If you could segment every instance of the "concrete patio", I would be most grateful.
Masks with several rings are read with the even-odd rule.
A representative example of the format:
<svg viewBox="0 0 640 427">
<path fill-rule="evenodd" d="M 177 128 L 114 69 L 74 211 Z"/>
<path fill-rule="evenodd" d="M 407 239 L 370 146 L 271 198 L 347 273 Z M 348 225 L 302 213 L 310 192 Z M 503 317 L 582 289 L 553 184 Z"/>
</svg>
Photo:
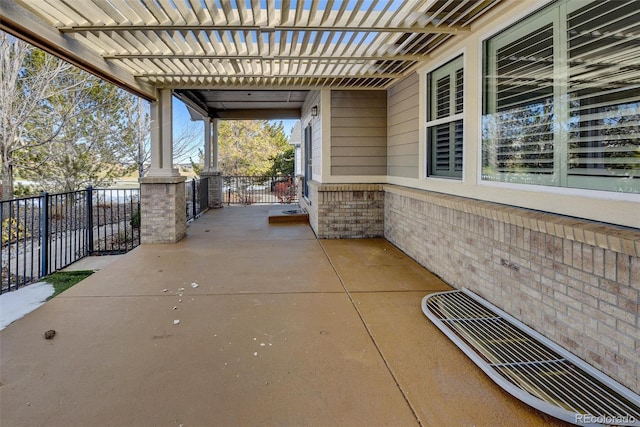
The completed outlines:
<svg viewBox="0 0 640 427">
<path fill-rule="evenodd" d="M 209 212 L 189 226 L 188 236 L 177 244 L 142 246 L 100 270 L 86 280 L 0 332 L 0 426 L 520 426 L 565 425 L 522 404 L 496 386 L 421 314 L 420 302 L 423 296 L 449 287 L 383 239 L 353 240 L 317 240 L 307 224 L 267 224 L 268 207 L 232 207 Z M 52 328 L 58 332 L 53 340 L 44 340 L 43 333 Z"/>
</svg>

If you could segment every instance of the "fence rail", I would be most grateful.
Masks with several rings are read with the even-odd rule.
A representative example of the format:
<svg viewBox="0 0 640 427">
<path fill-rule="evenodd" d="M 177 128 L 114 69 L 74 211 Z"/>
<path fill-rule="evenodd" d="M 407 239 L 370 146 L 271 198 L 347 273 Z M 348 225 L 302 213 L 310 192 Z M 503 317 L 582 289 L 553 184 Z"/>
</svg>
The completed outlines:
<svg viewBox="0 0 640 427">
<path fill-rule="evenodd" d="M 186 198 L 187 221 L 197 218 L 208 209 L 209 201 L 208 202 L 209 188 L 209 178 L 195 179 L 185 182 Z"/>
<path fill-rule="evenodd" d="M 85 190 L 72 192 L 53 194 L 44 193 L 40 196 L 17 199 L 0 202 L 0 233 L 2 237 L 2 245 L 0 255 L 1 274 L 0 279 L 0 294 L 27 285 L 88 255 L 97 255 L 123 253 L 139 245 L 140 239 L 139 231 L 140 219 L 139 189 L 95 189 L 90 187 Z"/>
<path fill-rule="evenodd" d="M 297 186 L 295 179 L 289 176 L 223 176 L 223 192 L 224 198 L 223 202 L 228 205 L 235 204 L 247 205 L 256 204 L 298 203 Z"/>
<path fill-rule="evenodd" d="M 40 196 L 23 198 L 0 202 L 0 229 L 2 240 L 0 255 L 0 294 L 17 289 L 65 267 L 89 255 L 101 255 L 126 253 L 140 244 L 140 189 L 97 189 L 90 187 L 85 190 L 54 194 L 44 193 Z M 297 203 L 297 191 L 295 181 L 292 177 L 276 176 L 224 176 L 223 180 L 225 204 Z M 185 182 L 187 220 L 195 219 L 208 209 L 209 178 L 204 178 Z"/>
</svg>

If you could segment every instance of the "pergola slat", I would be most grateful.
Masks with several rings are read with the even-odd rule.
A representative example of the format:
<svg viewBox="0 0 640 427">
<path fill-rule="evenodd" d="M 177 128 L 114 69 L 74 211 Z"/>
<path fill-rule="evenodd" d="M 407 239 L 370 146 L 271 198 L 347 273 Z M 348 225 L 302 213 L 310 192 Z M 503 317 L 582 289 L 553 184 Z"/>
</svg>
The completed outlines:
<svg viewBox="0 0 640 427">
<path fill-rule="evenodd" d="M 243 87 L 279 86 L 308 87 L 326 85 L 331 87 L 370 88 L 384 87 L 414 69 L 434 51 L 457 35 L 469 32 L 471 23 L 503 0 L 357 0 L 347 1 L 325 0 L 164 0 L 15 0 L 67 36 L 74 38 L 109 61 L 135 74 L 139 81 L 179 89 L 181 84 L 201 86 L 220 84 Z"/>
<path fill-rule="evenodd" d="M 55 22 L 62 22 L 68 25 L 74 24 L 77 25 L 87 25 L 91 23 L 77 13 L 74 9 L 70 8 L 65 3 L 57 3 L 55 6 L 44 0 L 37 1 L 33 8 L 45 13 Z M 59 24 L 55 23 L 56 28 L 61 25 Z"/>
<path fill-rule="evenodd" d="M 62 0 L 62 3 L 69 9 L 74 11 L 83 18 L 86 22 L 90 22 L 99 25 L 111 25 L 114 23 L 112 19 L 99 8 L 92 3 Z"/>
<path fill-rule="evenodd" d="M 111 3 L 106 0 L 93 0 L 93 1 L 103 13 L 107 15 L 111 21 L 111 24 L 122 24 L 126 25 L 132 23 L 126 13 L 128 8 L 124 8 L 122 11 L 115 8 Z"/>
<path fill-rule="evenodd" d="M 163 13 L 167 15 L 170 23 L 178 25 L 182 24 L 183 25 L 187 23 L 176 8 L 175 10 L 169 0 L 154 0 L 159 8 L 161 9 Z"/>
</svg>

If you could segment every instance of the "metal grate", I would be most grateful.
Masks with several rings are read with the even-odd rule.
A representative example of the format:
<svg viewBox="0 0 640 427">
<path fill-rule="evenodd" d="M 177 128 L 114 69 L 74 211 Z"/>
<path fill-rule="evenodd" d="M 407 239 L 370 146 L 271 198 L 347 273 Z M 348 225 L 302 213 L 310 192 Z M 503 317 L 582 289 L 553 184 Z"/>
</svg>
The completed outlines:
<svg viewBox="0 0 640 427">
<path fill-rule="evenodd" d="M 422 309 L 426 316 L 457 345 L 494 381 L 508 392 L 529 405 L 562 420 L 583 425 L 617 425 L 640 426 L 640 396 L 610 378 L 509 315 L 468 290 L 464 289 L 427 295 L 422 302 Z"/>
</svg>

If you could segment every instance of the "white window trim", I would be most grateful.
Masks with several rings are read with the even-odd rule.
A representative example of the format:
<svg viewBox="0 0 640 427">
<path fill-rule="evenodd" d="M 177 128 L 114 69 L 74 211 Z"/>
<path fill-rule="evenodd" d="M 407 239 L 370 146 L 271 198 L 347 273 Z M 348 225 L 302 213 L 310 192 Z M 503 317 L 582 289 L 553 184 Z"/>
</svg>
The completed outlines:
<svg viewBox="0 0 640 427">
<path fill-rule="evenodd" d="M 419 138 L 419 160 L 418 164 L 419 170 L 418 180 L 431 180 L 461 183 L 465 183 L 466 170 L 465 166 L 466 144 L 463 142 L 463 157 L 462 176 L 459 178 L 428 175 L 427 148 L 427 114 L 427 96 L 428 90 L 426 80 L 429 73 L 452 61 L 461 56 L 463 63 L 463 87 L 464 93 L 467 93 L 467 80 L 469 76 L 466 49 L 465 47 L 448 52 L 436 61 L 417 69 L 416 72 L 419 78 L 419 124 L 420 122 L 418 140 Z M 463 141 L 466 139 L 466 115 L 468 109 L 463 107 L 463 113 L 455 115 L 461 117 L 463 121 Z M 480 79 L 482 79 L 482 72 L 480 72 Z"/>
<path fill-rule="evenodd" d="M 464 111 L 463 113 L 459 113 L 457 114 L 426 122 L 426 126 L 429 127 L 437 126 L 441 124 L 444 124 L 457 121 L 460 120 L 464 120 Z"/>
<path fill-rule="evenodd" d="M 627 193 L 605 190 L 533 184 L 482 180 L 483 163 L 482 126 L 482 119 L 477 122 L 476 182 L 479 187 L 498 188 L 527 191 L 551 195 L 574 196 L 603 200 L 640 202 L 640 193 Z M 538 4 L 533 4 L 499 23 L 491 29 L 479 34 L 477 46 L 478 62 L 479 67 L 476 71 L 476 80 L 479 90 L 476 102 L 477 110 L 481 117 L 484 109 L 484 73 L 485 45 L 486 41 L 511 27 L 543 10 L 560 0 L 542 1 Z M 465 91 L 468 74 L 465 54 L 464 60 Z M 420 146 L 426 145 L 426 129 L 425 134 Z M 423 168 L 425 178 L 435 178 L 426 176 L 426 162 Z M 463 177 L 466 170 L 463 163 Z M 428 69 L 436 69 L 439 65 Z M 421 119 L 426 118 L 426 107 L 425 114 Z M 424 76 L 426 80 L 426 70 Z M 423 81 L 421 76 L 421 85 Z"/>
<path fill-rule="evenodd" d="M 476 181 L 477 185 L 483 185 L 514 189 L 522 188 L 522 186 L 529 186 L 537 188 L 548 188 L 548 186 L 510 183 L 485 181 L 482 178 L 482 164 L 483 160 L 482 153 L 483 148 L 482 143 L 482 120 L 484 85 L 484 67 L 483 63 L 485 54 L 484 47 L 487 40 L 495 36 L 506 29 L 525 19 L 538 11 L 543 9 L 558 0 L 543 1 L 538 4 L 532 4 L 520 10 L 508 19 L 505 19 L 491 25 L 491 29 L 479 34 L 477 47 L 477 63 L 478 67 L 475 74 L 478 91 L 476 110 L 480 116 L 480 120 L 478 120 L 476 132 L 477 137 L 476 146 L 477 150 L 476 155 Z M 467 68 L 465 62 L 465 83 L 467 76 Z M 589 191 L 598 191 L 596 190 L 586 190 Z"/>
<path fill-rule="evenodd" d="M 600 200 L 610 200 L 621 201 L 640 202 L 640 194 L 636 193 L 626 193 L 601 190 L 583 189 L 567 187 L 548 186 L 531 184 L 485 181 L 479 180 L 478 186 L 498 188 L 531 192 L 553 195 L 574 196 L 587 197 Z"/>
</svg>

